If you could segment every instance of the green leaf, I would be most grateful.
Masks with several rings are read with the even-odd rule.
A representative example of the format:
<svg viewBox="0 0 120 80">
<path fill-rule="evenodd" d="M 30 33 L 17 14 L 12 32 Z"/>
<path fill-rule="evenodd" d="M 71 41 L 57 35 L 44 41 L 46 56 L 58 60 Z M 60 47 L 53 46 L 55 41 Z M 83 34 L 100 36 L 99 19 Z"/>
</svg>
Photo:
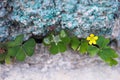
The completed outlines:
<svg viewBox="0 0 120 80">
<path fill-rule="evenodd" d="M 19 51 L 20 46 L 15 46 L 17 47 L 12 47 L 8 48 L 8 55 L 11 56 L 15 57 L 17 53 L 18 49 Z"/>
<path fill-rule="evenodd" d="M 99 36 L 97 41 L 97 45 L 101 48 L 105 48 L 108 44 L 110 41 L 108 38 L 104 38 L 103 36 Z"/>
<path fill-rule="evenodd" d="M 61 39 L 63 43 L 67 45 L 68 44 L 70 43 L 70 37 L 66 36 L 67 37 L 61 38 Z"/>
<path fill-rule="evenodd" d="M 16 37 L 15 41 L 16 41 L 17 46 L 14 46 L 8 47 L 8 55 L 11 56 L 16 57 L 17 60 L 22 61 L 26 58 L 26 55 L 31 56 L 33 55 L 34 51 L 35 44 L 36 44 L 34 39 L 31 39 L 27 40 L 23 45 L 22 43 L 23 35 L 19 35 L 21 36 Z M 17 45 L 20 44 L 22 45 Z"/>
<path fill-rule="evenodd" d="M 23 47 L 20 47 L 17 53 L 16 58 L 18 61 L 24 61 L 26 57 L 25 52 L 22 48 Z"/>
<path fill-rule="evenodd" d="M 65 52 L 67 50 L 66 45 L 65 45 L 62 43 L 58 43 L 57 47 L 58 47 L 59 52 Z"/>
<path fill-rule="evenodd" d="M 21 45 L 23 41 L 24 35 L 22 34 L 20 35 L 18 35 L 15 39 L 15 44 L 17 45 Z"/>
<path fill-rule="evenodd" d="M 60 38 L 61 37 L 63 38 L 67 36 L 66 32 L 63 30 L 61 30 L 60 34 Z"/>
<path fill-rule="evenodd" d="M 34 39 L 30 39 L 23 44 L 23 48 L 25 52 L 28 56 L 32 56 L 34 52 L 34 49 L 36 44 Z"/>
<path fill-rule="evenodd" d="M 56 35 L 52 35 L 52 42 L 57 43 L 61 42 L 61 39 L 59 35 L 54 36 Z"/>
<path fill-rule="evenodd" d="M 57 54 L 58 52 L 58 46 L 54 43 L 52 43 L 50 49 L 49 50 L 51 54 Z"/>
<path fill-rule="evenodd" d="M 105 48 L 101 50 L 100 55 L 103 56 L 110 57 L 111 58 L 115 58 L 119 57 L 115 50 L 114 50 L 111 48 Z"/>
<path fill-rule="evenodd" d="M 25 35 L 19 35 L 14 39 L 16 40 L 7 42 L 7 47 L 14 47 L 22 44 L 24 36 Z"/>
<path fill-rule="evenodd" d="M 113 49 L 109 48 L 105 48 L 103 49 L 100 51 L 99 50 L 99 55 L 101 58 L 102 59 L 107 63 L 110 65 L 117 63 L 115 61 L 115 60 L 112 59 L 115 58 L 120 57 L 118 55 Z"/>
<path fill-rule="evenodd" d="M 99 51 L 100 50 L 96 47 L 91 45 L 89 45 L 87 50 L 91 57 L 95 56 Z"/>
<path fill-rule="evenodd" d="M 83 53 L 87 52 L 88 44 L 89 43 L 85 40 L 81 41 L 80 51 L 79 49 L 80 53 L 84 54 Z"/>
<path fill-rule="evenodd" d="M 50 49 L 49 50 L 51 54 L 56 54 L 60 52 L 65 52 L 66 50 L 67 49 L 65 44 L 60 42 L 60 43 L 57 44 L 57 45 L 54 43 L 52 43 Z"/>
<path fill-rule="evenodd" d="M 10 64 L 11 62 L 10 56 L 7 55 L 5 58 L 5 63 Z"/>
<path fill-rule="evenodd" d="M 43 43 L 46 45 L 50 45 L 51 42 L 50 37 L 47 37 L 43 39 Z"/>
<path fill-rule="evenodd" d="M 16 45 L 14 41 L 11 41 L 7 42 L 7 47 L 15 47 Z"/>
<path fill-rule="evenodd" d="M 118 64 L 118 63 L 115 59 L 111 59 L 109 63 L 110 66 L 113 66 Z"/>
<path fill-rule="evenodd" d="M 72 37 L 71 40 L 71 47 L 73 50 L 77 50 L 80 44 L 80 42 L 78 38 L 76 37 Z"/>
<path fill-rule="evenodd" d="M 21 61 L 25 60 L 26 56 L 26 55 L 31 56 L 33 55 L 35 46 L 36 44 L 35 40 L 31 38 L 32 39 L 27 40 L 23 45 L 23 41 L 24 35 L 22 34 L 23 35 L 18 35 L 15 39 L 14 41 L 11 41 L 7 43 L 8 55 L 9 56 L 15 57 L 17 60 Z"/>
<path fill-rule="evenodd" d="M 6 56 L 6 54 L 0 54 L 0 61 L 4 61 Z"/>
</svg>

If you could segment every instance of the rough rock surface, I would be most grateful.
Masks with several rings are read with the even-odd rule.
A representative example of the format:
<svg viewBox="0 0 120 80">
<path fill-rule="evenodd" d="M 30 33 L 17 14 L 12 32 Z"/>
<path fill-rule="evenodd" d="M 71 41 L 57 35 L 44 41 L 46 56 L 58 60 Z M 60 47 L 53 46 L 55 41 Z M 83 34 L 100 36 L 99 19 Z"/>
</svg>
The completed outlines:
<svg viewBox="0 0 120 80">
<path fill-rule="evenodd" d="M 42 45 L 38 45 L 36 48 L 36 52 L 35 52 L 34 56 L 30 57 L 30 58 L 28 57 L 25 62 L 15 62 L 14 64 L 6 65 L 0 65 L 0 80 L 120 80 L 120 58 L 118 59 L 119 63 L 117 66 L 115 66 L 111 67 L 106 64 L 99 58 L 97 56 L 92 58 L 87 55 L 81 55 L 73 51 L 69 50 L 64 53 L 59 54 L 52 56 L 54 55 L 50 55 L 46 48 Z"/>
<path fill-rule="evenodd" d="M 119 34 L 120 36 L 120 18 L 119 18 L 117 19 L 116 19 L 112 33 L 113 38 L 120 38 Z"/>
<path fill-rule="evenodd" d="M 4 41 L 8 39 L 12 39 L 19 34 L 25 34 L 26 36 L 25 38 L 27 39 L 31 34 L 40 35 L 46 35 L 47 32 L 49 32 L 49 28 L 54 26 L 56 29 L 56 31 L 61 29 L 66 29 L 70 30 L 74 34 L 79 36 L 80 37 L 85 37 L 89 35 L 91 33 L 93 33 L 101 35 L 111 35 L 115 19 L 120 15 L 119 12 L 119 4 L 120 6 L 119 0 L 76 0 L 32 0 L 0 0 L 0 41 Z"/>
</svg>

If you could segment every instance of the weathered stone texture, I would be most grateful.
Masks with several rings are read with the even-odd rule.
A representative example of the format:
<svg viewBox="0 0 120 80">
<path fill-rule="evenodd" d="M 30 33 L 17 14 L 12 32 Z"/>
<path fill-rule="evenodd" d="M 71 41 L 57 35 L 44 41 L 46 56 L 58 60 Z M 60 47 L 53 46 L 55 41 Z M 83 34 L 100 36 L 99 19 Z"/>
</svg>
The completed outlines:
<svg viewBox="0 0 120 80">
<path fill-rule="evenodd" d="M 85 37 L 89 35 L 90 33 L 94 33 L 100 35 L 111 35 L 115 20 L 116 17 L 119 16 L 118 9 L 119 11 L 119 4 L 118 0 L 101 0 L 103 1 L 97 0 L 4 0 L 0 0 L 0 41 L 4 41 L 5 40 L 14 38 L 16 35 L 21 34 L 25 34 L 27 38 L 32 34 L 39 35 L 47 35 L 45 34 L 49 31 L 49 27 L 51 26 L 55 26 L 56 30 L 64 29 L 68 29 L 69 30 L 79 37 Z"/>
</svg>

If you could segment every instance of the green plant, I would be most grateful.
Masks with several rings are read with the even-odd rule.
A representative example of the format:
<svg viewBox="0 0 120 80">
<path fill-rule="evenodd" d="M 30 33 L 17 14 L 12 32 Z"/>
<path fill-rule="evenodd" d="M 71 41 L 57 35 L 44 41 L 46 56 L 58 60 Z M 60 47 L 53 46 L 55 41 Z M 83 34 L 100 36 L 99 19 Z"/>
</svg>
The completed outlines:
<svg viewBox="0 0 120 80">
<path fill-rule="evenodd" d="M 113 49 L 108 45 L 110 41 L 109 39 L 102 36 L 94 36 L 94 34 L 90 34 L 90 36 L 89 36 L 85 39 L 86 38 L 82 38 L 80 39 L 75 36 L 69 36 L 67 32 L 65 30 L 61 30 L 60 33 L 54 34 L 56 33 L 52 33 L 48 35 L 48 36 L 43 39 L 43 41 L 44 45 L 48 46 L 49 50 L 51 54 L 56 54 L 61 52 L 62 53 L 66 51 L 68 46 L 70 46 L 74 51 L 78 51 L 81 54 L 88 54 L 92 57 L 97 55 L 104 61 L 110 65 L 111 66 L 116 65 L 119 63 L 115 59 L 119 57 L 115 50 Z M 35 40 L 33 39 L 32 38 L 26 41 L 22 40 L 24 39 L 24 35 L 18 35 L 15 39 L 15 40 L 4 43 L 0 43 L 0 63 L 2 62 L 9 63 L 7 64 L 11 63 L 11 60 L 15 59 L 19 61 L 24 61 L 27 55 L 28 56 L 32 56 L 34 52 L 34 48 L 36 44 Z"/>
<path fill-rule="evenodd" d="M 97 55 L 100 56 L 101 59 L 107 63 L 112 66 L 117 64 L 118 62 L 114 59 L 119 57 L 118 56 L 118 55 L 115 50 L 114 50 L 108 45 L 110 41 L 110 40 L 102 36 L 94 36 L 94 34 L 92 34 L 85 39 L 85 38 L 78 39 L 76 36 L 71 36 L 69 37 L 66 31 L 62 30 L 61 32 L 56 35 L 55 35 L 52 33 L 48 36 L 45 38 L 44 37 L 43 43 L 48 46 L 49 46 L 49 49 L 50 53 L 55 54 L 59 53 L 60 52 L 65 52 L 67 50 L 67 46 L 70 45 L 71 48 L 75 51 L 77 51 L 81 53 L 82 54 L 87 54 L 87 53 L 92 57 Z"/>
<path fill-rule="evenodd" d="M 99 36 L 99 38 L 97 42 L 97 43 L 99 50 L 98 54 L 101 58 L 102 59 L 107 63 L 112 66 L 112 65 L 116 65 L 118 62 L 114 59 L 117 58 L 119 57 L 115 50 L 114 50 L 108 46 L 108 44 L 110 41 L 110 40 L 103 37 L 104 36 Z"/>
<path fill-rule="evenodd" d="M 83 38 L 80 40 L 77 38 L 75 37 L 70 39 L 72 40 L 71 44 L 71 48 L 76 51 L 78 51 L 82 54 L 88 53 L 91 57 L 95 56 L 96 55 L 100 56 L 101 59 L 107 63 L 112 66 L 117 64 L 118 62 L 114 59 L 119 57 L 115 50 L 113 49 L 108 45 L 110 41 L 109 39 L 102 36 L 94 36 L 94 34 L 90 34 L 93 36 L 91 37 L 92 36 L 88 37 L 87 36 L 87 40 Z"/>
<path fill-rule="evenodd" d="M 49 46 L 49 49 L 50 53 L 55 54 L 59 53 L 60 52 L 65 52 L 67 50 L 67 46 L 70 42 L 70 38 L 67 33 L 63 30 L 61 30 L 61 32 L 59 34 L 55 35 L 53 33 L 49 35 L 45 38 L 44 37 L 43 43 L 48 46 Z"/>
<path fill-rule="evenodd" d="M 5 53 L 0 54 L 0 61 L 5 61 L 5 63 L 9 63 L 7 64 L 11 63 L 11 60 L 14 59 L 21 61 L 24 61 L 27 55 L 28 56 L 32 56 L 34 52 L 34 48 L 36 43 L 34 39 L 32 39 L 32 38 L 24 42 L 23 38 L 24 40 L 24 35 L 18 35 L 15 39 L 14 41 L 11 41 L 1 44 L 5 46 L 5 51 L 6 49 Z"/>
</svg>

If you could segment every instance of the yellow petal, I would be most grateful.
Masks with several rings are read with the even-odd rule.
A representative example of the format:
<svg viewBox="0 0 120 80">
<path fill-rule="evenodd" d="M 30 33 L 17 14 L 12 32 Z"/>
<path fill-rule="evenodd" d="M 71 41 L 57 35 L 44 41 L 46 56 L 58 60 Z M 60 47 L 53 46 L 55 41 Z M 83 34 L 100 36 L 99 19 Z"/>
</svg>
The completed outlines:
<svg viewBox="0 0 120 80">
<path fill-rule="evenodd" d="M 92 41 L 89 41 L 89 44 L 92 45 Z"/>
<path fill-rule="evenodd" d="M 92 39 L 89 41 L 93 42 L 96 40 Z"/>
<path fill-rule="evenodd" d="M 94 34 L 90 34 L 90 37 L 94 37 Z"/>
<path fill-rule="evenodd" d="M 95 36 L 94 39 L 97 40 L 98 38 L 98 36 Z"/>
<path fill-rule="evenodd" d="M 87 40 L 90 40 L 90 37 L 87 37 Z"/>
<path fill-rule="evenodd" d="M 93 44 L 96 44 L 96 41 L 93 41 Z"/>
</svg>

